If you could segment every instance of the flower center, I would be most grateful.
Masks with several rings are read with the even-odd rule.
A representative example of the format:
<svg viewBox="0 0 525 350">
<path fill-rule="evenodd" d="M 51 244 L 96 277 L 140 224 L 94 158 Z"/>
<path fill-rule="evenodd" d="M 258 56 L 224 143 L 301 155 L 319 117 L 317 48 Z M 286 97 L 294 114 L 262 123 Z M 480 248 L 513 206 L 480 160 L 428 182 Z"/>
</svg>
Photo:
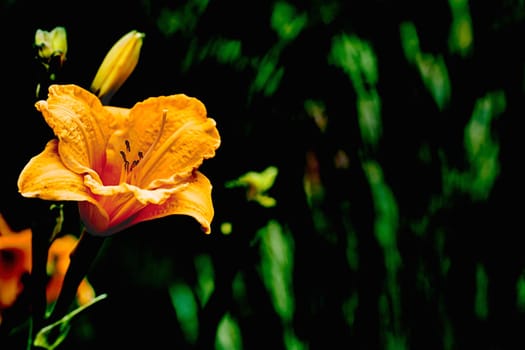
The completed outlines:
<svg viewBox="0 0 525 350">
<path fill-rule="evenodd" d="M 167 118 L 167 114 L 168 110 L 164 109 L 162 113 L 161 125 L 155 139 L 148 149 L 145 153 L 140 150 L 138 150 L 135 156 L 132 153 L 131 143 L 127 138 L 124 141 L 125 150 L 121 150 L 120 153 L 123 163 L 123 170 L 121 173 L 121 177 L 120 182 L 135 183 L 136 180 L 140 178 L 139 174 L 136 173 L 141 171 L 137 168 L 140 164 L 143 166 L 155 148 L 159 141 L 162 135 Z"/>
<path fill-rule="evenodd" d="M 126 150 L 126 152 L 125 152 L 121 150 L 120 153 L 123 160 L 124 170 L 125 173 L 128 174 L 135 168 L 144 157 L 143 152 L 138 150 L 137 155 L 138 158 L 133 159 L 131 162 L 127 159 L 127 154 L 129 155 L 131 151 L 130 142 L 126 138 L 125 142 Z"/>
</svg>

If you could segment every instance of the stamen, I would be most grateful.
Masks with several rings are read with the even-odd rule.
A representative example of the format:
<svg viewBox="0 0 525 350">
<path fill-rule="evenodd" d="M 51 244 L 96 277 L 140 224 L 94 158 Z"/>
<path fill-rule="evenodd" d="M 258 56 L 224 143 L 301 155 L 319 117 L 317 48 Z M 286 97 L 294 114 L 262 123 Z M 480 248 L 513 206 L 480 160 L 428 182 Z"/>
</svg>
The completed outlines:
<svg viewBox="0 0 525 350">
<path fill-rule="evenodd" d="M 120 151 L 121 157 L 123 158 L 124 164 L 124 168 L 125 172 L 128 172 L 129 170 L 129 161 L 127 161 L 126 156 L 124 152 L 125 151 Z"/>
<path fill-rule="evenodd" d="M 125 142 L 126 149 L 128 153 L 132 150 L 130 148 L 130 144 L 129 140 L 125 140 L 124 142 Z"/>
<path fill-rule="evenodd" d="M 131 163 L 131 167 L 129 168 L 129 172 L 130 172 L 138 165 L 140 160 L 135 160 Z"/>
</svg>

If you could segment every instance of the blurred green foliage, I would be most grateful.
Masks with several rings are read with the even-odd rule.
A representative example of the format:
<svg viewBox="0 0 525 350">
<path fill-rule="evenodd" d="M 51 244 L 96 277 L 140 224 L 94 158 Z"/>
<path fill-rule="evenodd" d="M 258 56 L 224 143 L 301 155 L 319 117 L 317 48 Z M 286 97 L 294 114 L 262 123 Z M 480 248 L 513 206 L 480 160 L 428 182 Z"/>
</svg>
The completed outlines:
<svg viewBox="0 0 525 350">
<path fill-rule="evenodd" d="M 217 328 L 217 337 L 215 345 L 215 348 L 219 350 L 238 350 L 242 349 L 242 338 L 240 330 L 238 325 L 236 321 L 228 313 L 223 316 Z"/>
</svg>

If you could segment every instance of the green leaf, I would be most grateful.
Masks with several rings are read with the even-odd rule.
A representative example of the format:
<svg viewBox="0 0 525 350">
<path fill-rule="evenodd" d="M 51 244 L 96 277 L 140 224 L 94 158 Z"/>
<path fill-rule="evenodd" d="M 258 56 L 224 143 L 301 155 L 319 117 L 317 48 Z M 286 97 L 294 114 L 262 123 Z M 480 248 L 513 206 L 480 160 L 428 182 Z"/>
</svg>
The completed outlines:
<svg viewBox="0 0 525 350">
<path fill-rule="evenodd" d="M 217 331 L 215 343 L 215 349 L 220 350 L 238 350 L 242 349 L 242 339 L 239 325 L 233 317 L 227 312 L 222 318 L 218 326 Z"/>
<path fill-rule="evenodd" d="M 271 18 L 271 26 L 283 40 L 290 41 L 296 38 L 308 22 L 308 17 L 306 13 L 297 14 L 295 7 L 283 1 L 275 3 Z"/>
<path fill-rule="evenodd" d="M 258 235 L 261 239 L 261 244 L 260 248 L 261 256 L 261 272 L 264 283 L 270 295 L 275 310 L 280 317 L 286 322 L 291 321 L 295 307 L 293 291 L 293 275 L 294 243 L 293 238 L 289 232 L 285 232 L 279 223 L 274 220 L 270 220 L 266 227 L 262 228 L 258 231 Z"/>
<path fill-rule="evenodd" d="M 106 298 L 108 294 L 101 294 L 95 298 L 89 303 L 79 307 L 63 317 L 59 320 L 41 329 L 37 334 L 34 341 L 34 345 L 40 347 L 50 350 L 52 350 L 59 346 L 65 339 L 71 327 L 70 323 L 73 318 L 86 309 L 101 300 Z"/>
<path fill-rule="evenodd" d="M 187 284 L 180 282 L 174 284 L 169 288 L 169 292 L 172 304 L 175 309 L 177 318 L 188 342 L 194 345 L 197 340 L 199 328 L 198 311 L 198 306 L 194 295 L 191 289 Z"/>
</svg>

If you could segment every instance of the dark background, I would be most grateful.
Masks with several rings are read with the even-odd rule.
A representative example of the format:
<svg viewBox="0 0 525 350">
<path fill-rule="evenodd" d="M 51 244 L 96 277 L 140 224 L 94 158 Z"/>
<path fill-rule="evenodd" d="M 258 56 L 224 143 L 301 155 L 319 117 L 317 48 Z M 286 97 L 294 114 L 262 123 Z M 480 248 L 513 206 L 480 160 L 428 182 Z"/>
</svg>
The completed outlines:
<svg viewBox="0 0 525 350">
<path fill-rule="evenodd" d="M 474 41 L 469 54 L 461 56 L 447 45 L 453 16 L 448 1 L 287 1 L 297 13 L 309 18 L 299 34 L 283 45 L 271 24 L 273 1 L 92 1 L 88 2 L 3 0 L 0 6 L 2 113 L 0 210 L 14 229 L 26 228 L 42 211 L 42 203 L 21 198 L 15 185 L 19 172 L 29 159 L 39 153 L 52 134 L 34 106 L 39 69 L 32 44 L 36 30 L 64 26 L 68 36 L 67 61 L 57 80 L 88 88 L 107 50 L 131 28 L 146 33 L 139 63 L 132 75 L 112 99 L 111 105 L 127 107 L 150 96 L 182 93 L 199 98 L 216 121 L 223 140 L 216 156 L 200 168 L 213 183 L 215 213 L 211 235 L 204 235 L 191 218 L 171 217 L 138 225 L 111 237 L 88 276 L 97 292 L 109 296 L 73 321 L 73 329 L 59 349 L 125 348 L 138 343 L 148 344 L 148 348 L 212 348 L 218 322 L 227 311 L 238 323 L 244 348 L 292 349 L 282 340 L 290 331 L 305 349 L 347 348 L 368 349 L 517 349 L 525 345 L 522 335 L 525 325 L 523 302 L 519 287 L 525 268 L 522 213 L 522 131 L 525 58 L 523 52 L 525 5 L 517 0 L 468 3 Z M 476 198 L 468 187 L 446 185 L 449 173 L 468 171 L 470 165 L 465 154 L 464 133 L 478 99 L 493 91 L 504 92 L 506 108 L 489 126 L 498 151 L 499 172 L 485 199 Z M 333 39 L 343 34 L 355 36 L 370 44 L 377 60 L 378 80 L 374 86 L 381 101 L 381 137 L 373 148 L 361 134 L 356 107 L 358 96 L 348 75 L 329 60 Z M 270 220 L 277 220 L 294 242 L 292 288 L 289 292 L 295 306 L 291 321 L 283 320 L 273 306 L 261 272 L 260 241 L 254 238 Z M 180 282 L 194 288 L 199 280 L 194 258 L 204 255 L 213 261 L 215 288 L 201 315 L 197 340 L 189 340 L 170 300 L 169 287 Z M 450 98 L 444 107 L 437 106 L 416 68 L 404 57 L 399 24 L 408 21 L 416 25 L 421 51 L 444 59 L 450 83 Z M 377 202 L 364 169 L 369 160 L 380 166 L 397 211 L 394 243 L 386 247 L 378 241 L 374 226 L 378 219 Z M 280 169 L 270 193 L 278 203 L 269 209 L 246 199 L 244 190 L 227 188 L 225 183 L 249 171 L 262 171 L 270 165 Z M 315 154 L 324 198 L 310 206 L 304 185 L 307 155 Z M 274 91 L 255 85 L 255 79 L 270 51 L 283 74 Z M 304 106 L 307 100 L 323 101 L 328 127 L 321 131 Z M 222 60 L 212 48 L 220 40 L 241 43 L 241 56 Z M 66 207 L 65 231 L 77 232 L 79 227 L 75 204 Z M 244 277 L 245 290 L 239 297 L 232 282 L 240 274 Z M 232 222 L 232 234 L 222 234 L 220 224 Z M 347 155 L 348 163 L 342 167 L 335 160 L 337 154 Z M 397 268 L 388 264 L 392 253 L 402 261 Z M 169 15 L 178 17 L 179 27 L 167 26 Z M 324 19 L 322 9 L 333 9 L 331 18 Z M 475 311 L 484 304 L 486 312 Z"/>
</svg>

